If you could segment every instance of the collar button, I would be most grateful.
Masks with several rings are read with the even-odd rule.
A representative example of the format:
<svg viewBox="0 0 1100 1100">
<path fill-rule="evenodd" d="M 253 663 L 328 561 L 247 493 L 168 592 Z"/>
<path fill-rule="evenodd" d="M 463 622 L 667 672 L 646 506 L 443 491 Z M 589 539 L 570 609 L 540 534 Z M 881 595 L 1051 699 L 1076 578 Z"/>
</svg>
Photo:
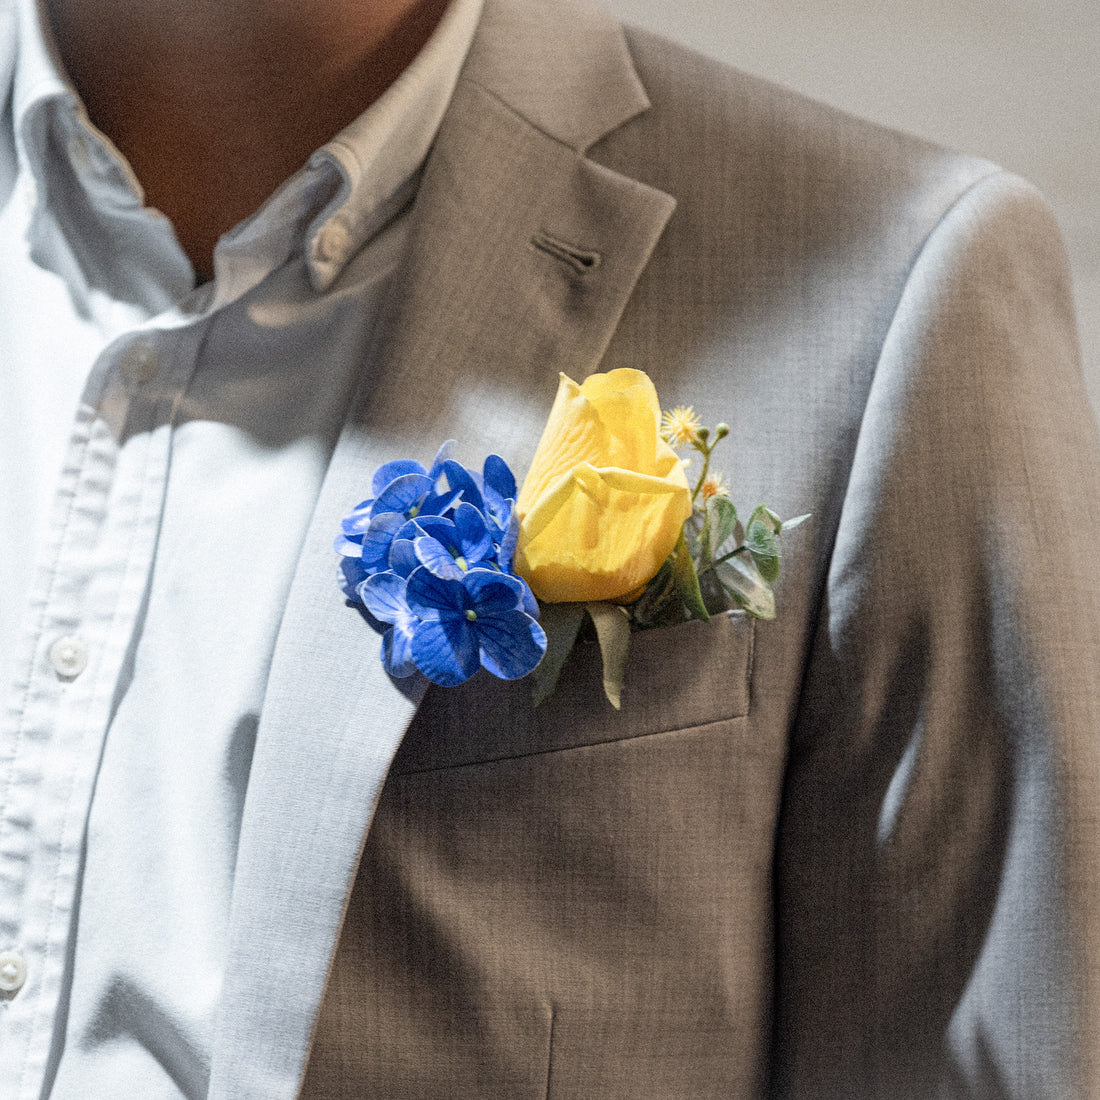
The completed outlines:
<svg viewBox="0 0 1100 1100">
<path fill-rule="evenodd" d="M 343 263 L 351 247 L 351 241 L 350 234 L 347 228 L 342 222 L 334 220 L 327 223 L 321 230 L 316 243 L 316 256 L 322 261 L 336 264 Z"/>
</svg>

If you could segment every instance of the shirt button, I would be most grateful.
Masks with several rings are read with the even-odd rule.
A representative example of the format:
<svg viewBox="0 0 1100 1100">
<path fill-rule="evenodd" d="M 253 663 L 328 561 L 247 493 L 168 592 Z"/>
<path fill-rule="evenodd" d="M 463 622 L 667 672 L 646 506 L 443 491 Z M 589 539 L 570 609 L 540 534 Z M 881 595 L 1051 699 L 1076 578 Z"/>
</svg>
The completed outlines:
<svg viewBox="0 0 1100 1100">
<path fill-rule="evenodd" d="M 87 647 L 80 639 L 70 636 L 65 636 L 56 640 L 49 649 L 49 659 L 56 673 L 61 677 L 68 679 L 76 678 L 86 668 L 88 661 L 88 654 Z"/>
<path fill-rule="evenodd" d="M 148 344 L 137 343 L 129 346 L 123 353 L 120 360 L 120 369 L 127 380 L 136 385 L 141 385 L 151 380 L 156 374 L 159 368 L 159 361 L 155 352 Z"/>
<path fill-rule="evenodd" d="M 26 962 L 20 954 L 10 951 L 0 952 L 0 992 L 15 993 L 24 986 L 27 976 L 27 969 Z"/>
<path fill-rule="evenodd" d="M 351 244 L 350 235 L 346 227 L 342 222 L 334 220 L 326 224 L 321 231 L 317 241 L 317 253 L 320 260 L 335 263 L 340 263 L 345 259 Z"/>
</svg>

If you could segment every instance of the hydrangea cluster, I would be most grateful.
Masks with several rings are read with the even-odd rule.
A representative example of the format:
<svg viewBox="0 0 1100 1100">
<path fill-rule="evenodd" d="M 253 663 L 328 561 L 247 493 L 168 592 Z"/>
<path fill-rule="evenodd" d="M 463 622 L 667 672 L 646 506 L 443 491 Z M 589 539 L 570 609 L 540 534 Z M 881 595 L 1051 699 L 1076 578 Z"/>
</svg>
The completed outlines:
<svg viewBox="0 0 1100 1100">
<path fill-rule="evenodd" d="M 501 457 L 489 455 L 480 474 L 453 460 L 454 440 L 442 445 L 430 469 L 412 460 L 385 463 L 372 475 L 372 498 L 363 501 L 344 518 L 334 547 L 341 556 L 347 597 L 365 607 L 383 632 L 382 660 L 389 674 L 402 678 L 419 670 L 432 682 L 446 687 L 462 683 L 481 667 L 503 679 L 519 679 L 535 669 L 546 649 L 546 637 L 538 622 L 539 606 L 526 582 L 514 574 L 512 565 L 519 532 L 514 475 Z"/>
</svg>

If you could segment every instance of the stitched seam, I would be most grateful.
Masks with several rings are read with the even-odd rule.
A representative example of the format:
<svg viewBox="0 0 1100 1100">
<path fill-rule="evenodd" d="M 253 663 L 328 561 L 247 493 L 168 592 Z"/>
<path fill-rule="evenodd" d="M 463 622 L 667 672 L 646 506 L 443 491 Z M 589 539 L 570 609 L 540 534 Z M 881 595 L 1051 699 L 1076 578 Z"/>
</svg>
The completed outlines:
<svg viewBox="0 0 1100 1100">
<path fill-rule="evenodd" d="M 66 537 L 76 504 L 81 476 L 84 470 L 95 424 L 94 406 L 90 400 L 89 405 L 94 411 L 87 416 L 87 438 L 80 443 L 79 457 L 74 456 L 74 486 L 72 492 L 67 492 L 67 499 L 56 550 L 49 566 L 49 578 L 43 603 L 34 628 L 36 640 L 26 683 L 20 696 L 18 725 L 13 750 L 13 760 L 18 753 L 25 738 L 27 726 L 27 708 L 31 695 L 40 646 L 45 639 L 45 627 L 61 572 L 61 562 L 66 546 Z M 7 814 L 14 777 L 9 776 L 0 805 L 0 834 L 4 834 L 3 821 Z M 91 396 L 98 403 L 106 382 L 102 381 L 100 387 Z M 20 643 L 25 642 L 26 634 L 20 636 Z"/>
<path fill-rule="evenodd" d="M 501 106 L 512 116 L 523 123 L 528 127 L 559 146 L 576 154 L 580 159 L 584 159 L 584 151 L 561 139 L 535 123 L 502 98 L 499 94 L 480 82 L 468 76 L 462 76 L 461 82 L 475 88 Z"/>
<path fill-rule="evenodd" d="M 755 658 L 756 654 L 755 639 L 756 621 L 755 617 L 750 617 L 747 646 L 748 650 L 746 663 L 745 680 L 745 687 L 746 707 L 744 716 L 748 716 L 752 710 L 752 702 L 755 668 Z"/>
<path fill-rule="evenodd" d="M 82 834 L 87 826 L 88 807 L 75 804 L 74 799 L 82 769 L 77 765 L 73 769 L 65 801 L 61 839 L 53 865 L 53 889 L 51 893 L 43 967 L 46 973 L 57 952 L 54 943 L 54 932 L 58 922 L 61 885 L 59 870 L 63 857 L 64 839 L 77 819 L 83 814 L 85 820 L 81 828 Z M 166 442 L 165 468 L 159 488 L 149 484 L 149 470 L 153 460 L 154 440 L 151 432 L 142 462 L 142 492 L 138 516 L 146 516 L 151 501 L 159 492 L 162 502 L 160 511 L 163 515 L 163 496 L 166 491 L 172 439 Z M 136 530 L 130 530 L 126 556 L 116 594 L 107 637 L 112 637 L 126 594 L 127 583 L 134 571 L 136 550 L 139 539 Z M 105 674 L 104 667 L 107 650 L 105 646 L 97 662 L 91 697 L 98 699 Z M 42 1005 L 35 1015 L 32 1027 L 36 1031 L 47 1022 L 47 1005 Z M 182 399 L 182 392 L 172 397 L 170 424 L 174 427 Z M 93 732 L 85 714 L 80 741 L 82 747 Z M 69 922 L 80 903 L 79 896 L 74 893 L 71 907 L 65 918 Z M 154 404 L 153 415 L 170 403 L 166 397 Z M 32 1067 L 27 1063 L 21 1076 L 21 1084 L 25 1085 Z M 102 744 L 93 772 L 98 773 L 103 751 Z M 77 860 L 78 876 L 81 872 L 83 856 Z M 116 467 L 122 452 L 121 446 L 115 460 Z M 151 577 L 147 575 L 145 585 L 151 584 Z M 66 942 L 62 948 L 67 955 L 68 946 Z"/>
<path fill-rule="evenodd" d="M 735 714 L 727 715 L 689 726 L 671 728 L 589 742 L 497 756 L 482 757 L 474 760 L 434 767 L 392 771 L 396 778 L 445 772 L 461 768 L 508 762 L 565 752 L 601 748 L 610 745 L 640 741 L 655 737 L 674 735 L 704 730 L 720 724 L 749 718 L 748 709 Z"/>
<path fill-rule="evenodd" d="M 545 1093 L 546 1100 L 550 1100 L 551 1094 L 553 1059 L 553 1044 L 557 1010 L 555 1004 L 551 1001 L 550 1008 L 550 1017 L 547 1052 L 547 1067 Z"/>
<path fill-rule="evenodd" d="M 601 253 L 565 241 L 545 231 L 541 230 L 530 239 L 529 244 L 532 249 L 543 252 L 560 261 L 580 276 L 586 276 L 599 267 L 602 262 Z"/>
</svg>

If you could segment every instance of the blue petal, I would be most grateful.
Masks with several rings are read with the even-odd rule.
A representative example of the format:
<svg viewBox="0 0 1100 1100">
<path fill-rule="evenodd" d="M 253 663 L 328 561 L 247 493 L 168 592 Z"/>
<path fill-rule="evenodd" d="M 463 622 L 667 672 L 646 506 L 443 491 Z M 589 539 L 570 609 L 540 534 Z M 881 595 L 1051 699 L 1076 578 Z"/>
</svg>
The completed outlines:
<svg viewBox="0 0 1100 1100">
<path fill-rule="evenodd" d="M 458 550 L 458 540 L 453 520 L 437 515 L 419 515 L 416 522 L 419 528 L 419 534 L 429 536 L 450 549 Z M 406 537 L 417 537 L 410 535 Z"/>
<path fill-rule="evenodd" d="M 435 515 L 446 515 L 454 508 L 461 499 L 462 493 L 448 489 L 439 494 L 434 493 L 429 495 L 421 504 L 418 515 L 422 516 Z"/>
<path fill-rule="evenodd" d="M 396 533 L 405 522 L 403 515 L 393 512 L 385 512 L 375 516 L 363 538 L 361 556 L 364 566 L 369 573 L 387 569 L 390 547 Z"/>
<path fill-rule="evenodd" d="M 521 607 L 524 600 L 525 583 L 518 577 L 483 568 L 476 568 L 463 575 L 463 583 L 469 596 L 470 604 L 478 617 L 503 614 Z"/>
<path fill-rule="evenodd" d="M 342 575 L 341 589 L 347 598 L 362 603 L 357 591 L 358 586 L 367 579 L 368 572 L 363 566 L 360 558 L 348 556 L 342 559 L 339 564 Z"/>
<path fill-rule="evenodd" d="M 374 512 L 374 500 L 367 500 L 362 502 L 342 519 L 341 528 L 344 533 L 349 536 L 360 534 L 366 529 Z"/>
<path fill-rule="evenodd" d="M 494 532 L 494 538 L 499 539 L 501 533 L 509 522 L 512 500 L 500 497 L 491 489 L 486 487 L 484 491 L 485 517 Z"/>
<path fill-rule="evenodd" d="M 416 627 L 412 642 L 411 651 L 416 665 L 430 681 L 443 686 L 454 686 L 467 680 L 480 666 L 479 647 L 476 633 L 464 618 L 422 622 Z"/>
<path fill-rule="evenodd" d="M 398 512 L 404 516 L 416 506 L 432 491 L 433 485 L 431 479 L 424 475 L 415 473 L 409 473 L 399 477 L 388 484 L 375 500 L 373 510 L 376 515 L 382 512 Z"/>
<path fill-rule="evenodd" d="M 419 516 L 417 522 L 423 532 L 443 545 L 454 558 L 463 557 L 469 564 L 493 555 L 494 547 L 483 517 L 477 510 L 461 501 L 452 519 L 436 516 Z M 463 518 L 461 527 L 458 522 L 460 514 Z"/>
<path fill-rule="evenodd" d="M 518 609 L 503 615 L 478 619 L 474 624 L 480 645 L 480 659 L 483 666 L 495 676 L 506 680 L 517 679 L 530 673 L 542 659 L 547 645 L 546 635 L 540 625 Z"/>
<path fill-rule="evenodd" d="M 471 504 L 481 512 L 485 508 L 480 488 L 472 471 L 454 461 L 446 461 L 443 466 L 450 489 L 462 492 L 462 499 Z"/>
<path fill-rule="evenodd" d="M 464 501 L 457 506 L 454 515 L 454 524 L 458 541 L 458 547 L 463 558 L 470 564 L 480 561 L 492 555 L 495 548 L 484 517 L 476 507 Z"/>
<path fill-rule="evenodd" d="M 395 538 L 391 545 L 389 555 L 389 569 L 401 576 L 406 578 L 421 564 L 415 554 L 414 543 L 412 539 Z"/>
<path fill-rule="evenodd" d="M 430 469 L 428 475 L 434 482 L 437 481 L 443 472 L 444 464 L 448 461 L 452 460 L 457 444 L 454 439 L 443 442 L 437 453 Z"/>
<path fill-rule="evenodd" d="M 413 540 L 414 539 L 428 533 L 421 527 L 419 518 L 407 520 L 394 535 L 395 539 Z"/>
<path fill-rule="evenodd" d="M 389 674 L 398 678 L 409 676 L 416 671 L 416 665 L 412 655 L 413 628 L 399 624 L 392 627 L 385 632 L 382 642 L 382 658 L 383 664 Z"/>
<path fill-rule="evenodd" d="M 362 602 L 373 615 L 382 622 L 401 623 L 413 618 L 406 596 L 406 580 L 393 572 L 380 572 L 370 576 L 358 587 L 358 594 Z"/>
<path fill-rule="evenodd" d="M 520 525 L 518 515 L 514 508 L 513 503 L 510 499 L 507 503 L 509 511 L 507 522 L 503 528 L 499 545 L 497 549 L 497 562 L 502 570 L 508 573 L 512 573 L 514 555 L 518 540 Z"/>
<path fill-rule="evenodd" d="M 437 577 L 422 565 L 408 577 L 406 594 L 410 609 L 415 616 L 421 619 L 437 619 L 441 617 L 459 618 L 466 622 L 466 612 L 471 604 L 461 581 Z"/>
<path fill-rule="evenodd" d="M 527 583 L 523 580 L 523 596 L 521 604 L 521 610 L 535 619 L 539 619 L 541 610 L 537 600 L 533 592 Z"/>
<path fill-rule="evenodd" d="M 355 539 L 350 539 L 346 536 L 342 534 L 337 536 L 333 543 L 333 547 L 335 551 L 345 557 L 357 558 L 361 558 L 362 552 L 362 537 L 360 536 Z"/>
<path fill-rule="evenodd" d="M 415 539 L 414 543 L 415 555 L 421 565 L 437 577 L 460 582 L 464 574 L 447 547 L 434 538 L 426 536 Z"/>
<path fill-rule="evenodd" d="M 382 494 L 386 487 L 399 477 L 410 474 L 426 475 L 427 471 L 421 463 L 411 460 L 396 460 L 385 463 L 376 470 L 372 479 L 372 492 L 376 497 Z"/>
<path fill-rule="evenodd" d="M 486 491 L 491 490 L 502 499 L 514 499 L 517 494 L 515 478 L 507 463 L 498 455 L 494 453 L 487 457 L 483 465 L 483 483 Z"/>
</svg>

